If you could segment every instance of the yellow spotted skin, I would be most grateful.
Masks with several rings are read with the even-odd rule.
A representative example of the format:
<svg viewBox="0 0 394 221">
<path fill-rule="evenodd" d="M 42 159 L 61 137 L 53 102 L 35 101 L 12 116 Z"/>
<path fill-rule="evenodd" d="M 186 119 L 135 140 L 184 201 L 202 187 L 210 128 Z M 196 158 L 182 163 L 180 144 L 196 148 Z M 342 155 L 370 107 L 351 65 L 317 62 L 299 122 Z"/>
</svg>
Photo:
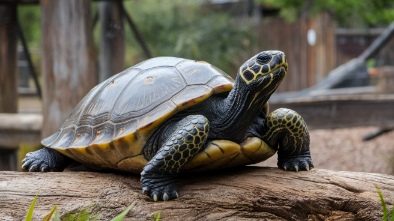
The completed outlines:
<svg viewBox="0 0 394 221">
<path fill-rule="evenodd" d="M 273 75 L 270 77 L 271 81 L 267 83 L 267 86 L 271 85 L 274 78 L 274 71 L 283 68 L 285 72 L 287 72 L 288 64 L 285 55 L 281 52 L 277 51 L 271 51 L 271 53 L 261 54 L 257 55 L 249 60 L 243 65 L 240 68 L 238 73 L 242 78 L 246 84 L 250 84 L 257 81 L 255 80 L 266 75 Z M 276 83 L 279 84 L 280 82 Z"/>
<path fill-rule="evenodd" d="M 159 168 L 159 171 L 163 173 L 177 174 L 185 163 L 191 159 L 202 147 L 206 141 L 208 134 L 209 129 L 208 122 L 206 118 L 202 116 L 193 116 L 186 118 L 191 121 L 189 121 L 179 130 L 174 133 L 161 149 L 157 152 L 155 156 L 148 164 L 157 165 L 156 161 L 161 161 Z"/>
<path fill-rule="evenodd" d="M 174 176 L 179 173 L 183 166 L 195 155 L 200 151 L 207 140 L 209 131 L 209 123 L 205 116 L 199 115 L 191 115 L 184 118 L 180 123 L 179 129 L 174 132 L 165 143 L 144 168 L 141 174 L 141 184 L 143 187 L 143 192 L 155 200 L 159 197 L 165 200 L 177 198 L 177 189 L 175 182 Z M 163 193 L 167 196 L 158 196 Z"/>
<path fill-rule="evenodd" d="M 308 128 L 302 117 L 296 112 L 292 110 L 284 108 L 281 108 L 274 111 L 267 116 L 265 124 L 263 128 L 262 139 L 270 146 L 278 150 L 278 166 L 286 170 L 292 170 L 296 171 L 301 170 L 308 170 L 314 167 L 310 158 L 309 145 L 310 141 Z M 293 162 L 301 160 L 303 162 Z"/>
</svg>

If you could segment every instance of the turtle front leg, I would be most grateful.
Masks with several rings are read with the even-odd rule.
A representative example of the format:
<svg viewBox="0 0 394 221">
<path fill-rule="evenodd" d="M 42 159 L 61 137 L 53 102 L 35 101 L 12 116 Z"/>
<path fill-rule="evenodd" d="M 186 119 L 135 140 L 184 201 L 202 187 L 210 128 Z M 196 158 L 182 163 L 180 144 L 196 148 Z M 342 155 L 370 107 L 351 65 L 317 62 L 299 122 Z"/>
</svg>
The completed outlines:
<svg viewBox="0 0 394 221">
<path fill-rule="evenodd" d="M 300 170 L 309 170 L 314 167 L 311 157 L 309 148 L 310 140 L 309 134 L 306 123 L 299 114 L 292 110 L 284 108 L 281 108 L 274 111 L 270 114 L 267 117 L 263 127 L 262 139 L 270 146 L 278 151 L 278 167 L 285 170 L 299 171 Z"/>
<path fill-rule="evenodd" d="M 73 162 L 73 160 L 57 151 L 49 148 L 42 148 L 42 149 L 32 152 L 27 153 L 25 157 L 22 161 L 22 168 L 31 172 L 47 172 L 51 171 L 54 172 L 59 171 L 63 171 L 67 166 Z"/>
<path fill-rule="evenodd" d="M 143 193 L 151 197 L 155 201 L 162 200 L 167 201 L 178 197 L 177 188 L 175 184 L 175 178 L 185 164 L 187 162 L 202 148 L 208 138 L 209 128 L 208 120 L 203 115 L 192 115 L 182 119 L 174 133 L 172 133 L 165 143 L 148 163 L 144 168 L 141 174 L 141 184 Z"/>
</svg>

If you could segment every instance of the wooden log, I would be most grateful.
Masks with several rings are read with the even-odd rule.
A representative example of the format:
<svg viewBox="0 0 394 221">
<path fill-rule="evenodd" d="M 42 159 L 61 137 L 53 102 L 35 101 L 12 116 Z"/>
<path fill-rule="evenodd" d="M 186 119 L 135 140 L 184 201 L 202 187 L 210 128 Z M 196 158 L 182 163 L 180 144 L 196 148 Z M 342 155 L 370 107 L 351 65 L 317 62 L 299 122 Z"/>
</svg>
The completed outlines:
<svg viewBox="0 0 394 221">
<path fill-rule="evenodd" d="M 354 172 L 339 172 L 316 169 L 309 172 L 288 172 L 273 168 L 251 167 L 245 167 L 230 171 L 212 172 L 208 174 L 199 174 L 185 175 L 179 179 L 180 196 L 177 200 L 166 202 L 154 202 L 142 195 L 138 176 L 134 175 L 86 172 L 36 173 L 0 172 L 0 216 L 6 220 L 21 220 L 25 215 L 30 203 L 35 195 L 39 194 L 34 215 L 35 220 L 41 220 L 56 204 L 62 217 L 85 210 L 96 216 L 98 220 L 109 220 L 118 214 L 134 201 L 136 206 L 126 215 L 126 220 L 152 220 L 153 214 L 160 213 L 161 220 L 381 220 L 382 211 L 375 183 L 382 191 L 390 210 L 394 201 L 394 177 L 389 175 Z"/>
<path fill-rule="evenodd" d="M 57 131 L 76 105 L 87 93 L 91 88 L 97 84 L 97 76 L 95 65 L 95 56 L 93 42 L 91 18 L 90 14 L 91 0 L 52 0 L 50 1 L 41 1 L 42 29 L 43 44 L 42 53 L 42 71 L 44 83 L 43 86 L 43 112 L 44 120 L 42 133 L 44 137 L 49 135 Z"/>
</svg>

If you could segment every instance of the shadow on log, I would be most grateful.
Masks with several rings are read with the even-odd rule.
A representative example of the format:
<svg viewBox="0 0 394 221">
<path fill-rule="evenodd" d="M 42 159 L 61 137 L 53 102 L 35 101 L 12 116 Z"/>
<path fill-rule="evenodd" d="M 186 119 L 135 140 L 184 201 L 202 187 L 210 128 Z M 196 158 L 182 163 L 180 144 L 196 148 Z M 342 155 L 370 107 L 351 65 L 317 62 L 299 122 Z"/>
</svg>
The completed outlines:
<svg viewBox="0 0 394 221">
<path fill-rule="evenodd" d="M 394 176 L 379 174 L 352 172 L 340 172 L 318 169 L 307 172 L 286 172 L 275 168 L 245 167 L 230 171 L 212 172 L 208 174 L 198 174 L 184 175 L 179 179 L 180 193 L 180 198 L 174 201 L 166 202 L 154 202 L 142 195 L 138 176 L 121 174 L 86 172 L 41 173 L 0 172 L 0 216 L 6 220 L 21 220 L 25 215 L 34 196 L 38 193 L 38 199 L 35 211 L 35 220 L 42 219 L 56 204 L 61 215 L 87 210 L 96 215 L 99 220 L 109 220 L 117 215 L 133 202 L 137 202 L 135 206 L 128 214 L 125 220 L 153 220 L 153 215 L 159 211 L 162 220 L 258 220 L 262 219 L 273 220 L 381 220 L 382 212 L 380 201 L 374 183 L 381 189 L 388 205 L 388 209 L 392 208 L 394 196 Z"/>
</svg>

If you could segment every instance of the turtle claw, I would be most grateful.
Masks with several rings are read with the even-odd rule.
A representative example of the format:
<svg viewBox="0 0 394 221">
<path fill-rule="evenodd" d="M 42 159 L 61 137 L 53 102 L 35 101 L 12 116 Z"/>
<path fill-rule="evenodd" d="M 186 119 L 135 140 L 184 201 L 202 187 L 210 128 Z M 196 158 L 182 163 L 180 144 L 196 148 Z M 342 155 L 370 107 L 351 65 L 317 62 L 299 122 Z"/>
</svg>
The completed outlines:
<svg viewBox="0 0 394 221">
<path fill-rule="evenodd" d="M 279 157 L 278 163 L 278 167 L 285 170 L 294 171 L 296 172 L 301 171 L 307 171 L 311 170 L 314 166 L 310 156 L 294 156 L 296 157 L 281 159 Z"/>
<path fill-rule="evenodd" d="M 149 195 L 149 191 L 150 192 L 148 188 L 147 187 L 143 187 L 142 192 L 143 195 Z"/>
<path fill-rule="evenodd" d="M 153 197 L 152 197 L 155 202 L 159 201 L 158 200 L 158 198 L 157 194 L 153 194 Z"/>
<path fill-rule="evenodd" d="M 166 176 L 160 175 L 151 175 L 144 173 L 142 173 L 141 180 L 142 189 L 142 193 L 149 196 L 153 201 L 166 201 L 178 198 L 177 188 L 175 184 L 175 177 L 174 177 L 170 175 Z"/>
<path fill-rule="evenodd" d="M 71 162 L 70 159 L 58 152 L 54 150 L 48 148 L 44 148 L 33 152 L 27 153 L 25 157 L 22 161 L 23 163 L 22 168 L 30 172 L 42 172 L 57 171 L 61 171 Z"/>
<path fill-rule="evenodd" d="M 169 199 L 169 197 L 167 193 L 164 193 L 163 195 L 163 199 L 164 201 L 168 201 Z"/>
<path fill-rule="evenodd" d="M 37 165 L 33 164 L 35 165 L 30 166 L 29 171 L 30 172 L 37 172 Z"/>
</svg>

